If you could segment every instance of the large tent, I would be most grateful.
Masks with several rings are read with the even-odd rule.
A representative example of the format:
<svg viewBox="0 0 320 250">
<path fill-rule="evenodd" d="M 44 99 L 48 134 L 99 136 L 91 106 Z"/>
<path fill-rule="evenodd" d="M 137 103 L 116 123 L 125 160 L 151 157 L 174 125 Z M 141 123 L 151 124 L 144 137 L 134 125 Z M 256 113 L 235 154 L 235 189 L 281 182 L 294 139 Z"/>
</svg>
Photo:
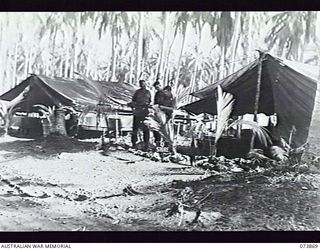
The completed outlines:
<svg viewBox="0 0 320 250">
<path fill-rule="evenodd" d="M 258 113 L 264 113 L 267 115 L 277 114 L 278 120 L 278 124 L 271 132 L 288 140 L 290 132 L 294 126 L 296 130 L 293 140 L 293 146 L 299 146 L 306 142 L 314 108 L 317 88 L 318 67 L 303 64 L 281 59 L 268 54 L 262 54 L 261 81 L 260 94 L 258 106 Z M 255 102 L 257 94 L 257 86 L 259 73 L 259 58 L 248 65 L 229 76 L 215 83 L 191 94 L 201 99 L 183 107 L 186 111 L 197 114 L 204 113 L 216 114 L 216 96 L 217 86 L 220 85 L 224 91 L 234 94 L 235 101 L 232 115 L 238 116 L 248 113 L 254 114 Z"/>
<path fill-rule="evenodd" d="M 129 121 L 131 116 L 131 109 L 126 105 L 131 99 L 135 91 L 134 87 L 128 84 L 121 82 L 92 81 L 88 79 L 84 80 L 80 79 L 72 79 L 56 77 L 49 77 L 41 75 L 32 75 L 15 87 L 0 96 L 0 100 L 7 101 L 18 100 L 23 93 L 23 98 L 15 107 L 19 112 L 26 113 L 31 113 L 40 110 L 35 105 L 41 104 L 47 106 L 74 106 L 78 111 L 91 109 L 92 113 L 101 104 L 108 105 L 108 109 L 112 109 L 118 115 L 117 118 L 122 124 Z M 17 136 L 29 137 L 33 138 L 37 136 L 43 136 L 42 127 L 40 119 L 33 117 L 26 117 L 22 116 L 12 117 L 12 128 L 15 127 L 12 135 Z M 96 123 L 91 124 L 91 130 L 97 130 Z"/>
<path fill-rule="evenodd" d="M 101 89 L 104 93 L 105 98 L 103 99 L 109 104 L 118 107 L 130 101 L 133 94 L 134 94 L 135 88 L 125 83 L 101 82 L 92 81 L 89 83 L 81 79 L 71 79 L 55 77 L 49 77 L 41 75 L 32 75 L 12 89 L 0 96 L 0 100 L 11 101 L 27 89 L 28 89 L 24 98 L 18 105 L 21 111 L 30 112 L 34 110 L 34 104 L 41 104 L 49 106 L 57 106 L 62 105 L 67 106 L 71 106 L 75 104 L 82 105 L 96 105 L 101 101 L 97 89 Z"/>
</svg>

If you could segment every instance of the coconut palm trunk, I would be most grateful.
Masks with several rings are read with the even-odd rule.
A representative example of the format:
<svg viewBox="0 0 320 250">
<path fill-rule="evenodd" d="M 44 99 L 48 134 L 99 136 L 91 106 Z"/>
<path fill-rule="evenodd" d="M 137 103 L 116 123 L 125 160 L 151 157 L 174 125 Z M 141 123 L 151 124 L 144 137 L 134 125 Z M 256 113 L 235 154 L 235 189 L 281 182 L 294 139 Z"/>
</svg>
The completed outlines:
<svg viewBox="0 0 320 250">
<path fill-rule="evenodd" d="M 50 107 L 40 104 L 36 104 L 38 105 L 34 105 L 34 107 L 38 107 L 40 112 L 42 112 L 46 119 L 42 121 L 43 131 L 44 138 L 45 137 L 49 135 L 60 135 L 65 136 L 67 135 L 65 121 L 65 111 L 63 107 L 61 106 L 57 109 L 56 106 Z"/>
<path fill-rule="evenodd" d="M 181 47 L 179 55 L 179 57 L 177 65 L 177 71 L 175 81 L 175 85 L 177 86 L 178 84 L 180 72 L 180 66 L 182 59 L 183 54 L 185 46 L 186 38 L 186 33 L 188 25 L 188 22 L 186 22 L 186 23 L 183 27 L 183 38 Z"/>
<path fill-rule="evenodd" d="M 236 13 L 235 28 L 235 30 L 232 38 L 231 45 L 232 52 L 231 55 L 231 60 L 232 64 L 231 68 L 231 72 L 232 74 L 235 70 L 235 64 L 237 52 L 238 47 L 240 38 L 241 22 L 241 13 L 239 12 L 240 13 Z"/>
<path fill-rule="evenodd" d="M 69 65 L 70 64 L 69 59 L 70 61 L 69 53 L 69 49 L 66 50 L 64 65 L 64 77 L 67 78 L 68 76 L 68 72 L 70 68 Z"/>
<path fill-rule="evenodd" d="M 135 57 L 131 56 L 130 61 L 130 68 L 129 79 L 129 83 L 132 84 L 133 83 L 133 79 L 134 75 L 133 74 L 134 62 L 134 58 Z"/>
<path fill-rule="evenodd" d="M 112 32 L 111 38 L 112 50 L 111 67 L 111 75 L 109 80 L 113 82 L 115 82 L 117 81 L 116 72 L 116 57 L 117 59 L 116 43 L 115 34 L 112 34 L 115 32 Z"/>
<path fill-rule="evenodd" d="M 78 31 L 80 30 L 81 16 L 81 12 L 77 14 L 74 20 L 74 27 L 72 39 L 73 39 L 72 44 L 72 54 L 71 69 L 69 73 L 69 77 L 72 78 L 74 77 L 74 73 L 75 71 L 78 72 L 77 65 L 78 67 L 78 53 L 79 47 L 78 43 L 80 39 L 79 37 L 80 35 Z"/>
<path fill-rule="evenodd" d="M 12 88 L 14 88 L 16 84 L 17 76 L 17 67 L 18 51 L 18 42 L 15 43 L 14 56 L 13 68 L 12 77 Z"/>
<path fill-rule="evenodd" d="M 143 12 L 139 12 L 139 27 L 138 32 L 137 49 L 137 71 L 136 80 L 138 81 L 141 76 L 143 55 L 143 32 L 144 18 L 144 14 Z"/>
<path fill-rule="evenodd" d="M 163 15 L 164 28 L 162 36 L 162 43 L 160 57 L 159 63 L 156 70 L 156 77 L 157 77 L 161 78 L 161 74 L 163 74 L 165 65 L 164 61 L 165 61 L 164 55 L 165 55 L 166 40 L 167 34 L 168 17 L 166 12 L 164 12 Z"/>
<path fill-rule="evenodd" d="M 53 124 L 52 132 L 59 135 L 67 135 L 65 121 L 65 111 L 62 109 L 57 109 L 55 113 L 55 118 Z"/>
</svg>

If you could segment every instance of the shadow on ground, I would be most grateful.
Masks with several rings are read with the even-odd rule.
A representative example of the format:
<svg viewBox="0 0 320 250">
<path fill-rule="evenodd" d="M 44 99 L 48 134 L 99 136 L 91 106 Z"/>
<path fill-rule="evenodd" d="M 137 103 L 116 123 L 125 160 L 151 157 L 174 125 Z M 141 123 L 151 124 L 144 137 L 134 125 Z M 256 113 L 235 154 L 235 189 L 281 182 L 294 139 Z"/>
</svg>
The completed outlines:
<svg viewBox="0 0 320 250">
<path fill-rule="evenodd" d="M 187 187 L 192 188 L 198 200 L 212 192 L 210 196 L 201 206 L 201 211 L 208 212 L 218 212 L 222 214 L 222 218 L 199 230 L 228 231 L 258 231 L 281 230 L 287 230 L 291 231 L 298 230 L 319 230 L 320 203 L 318 190 L 310 188 L 304 189 L 300 184 L 289 181 L 285 181 L 280 183 L 272 183 L 271 179 L 261 176 L 256 176 L 251 178 L 247 178 L 243 175 L 234 175 L 224 179 L 218 176 L 213 176 L 206 179 L 186 182 L 182 181 L 174 181 L 166 194 L 171 194 L 172 198 L 177 199 L 177 190 L 182 190 Z M 164 210 L 170 207 L 170 204 L 160 206 L 158 210 Z M 170 191 L 173 187 L 175 191 Z M 188 230 L 187 226 L 184 230 Z"/>
<path fill-rule="evenodd" d="M 31 156 L 37 158 L 47 158 L 51 156 L 55 156 L 63 152 L 68 153 L 74 153 L 93 150 L 95 147 L 96 143 L 92 142 L 81 142 L 76 139 L 68 137 L 60 136 L 49 136 L 49 137 L 32 140 L 24 141 L 20 140 L 0 143 L 0 147 L 2 151 L 6 151 L 6 154 L 3 155 L 4 158 L 8 160 L 12 157 L 15 159 L 20 158 L 27 156 Z M 10 152 L 15 154 L 11 156 Z"/>
</svg>

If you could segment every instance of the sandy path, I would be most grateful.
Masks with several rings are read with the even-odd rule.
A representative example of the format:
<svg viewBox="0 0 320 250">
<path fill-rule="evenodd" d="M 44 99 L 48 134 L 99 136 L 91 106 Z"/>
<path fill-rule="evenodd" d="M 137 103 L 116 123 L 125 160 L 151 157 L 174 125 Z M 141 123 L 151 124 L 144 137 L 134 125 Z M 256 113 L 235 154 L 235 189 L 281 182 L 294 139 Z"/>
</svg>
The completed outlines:
<svg viewBox="0 0 320 250">
<path fill-rule="evenodd" d="M 148 223 L 139 223 L 138 227 L 136 221 L 143 209 L 166 199 L 153 191 L 148 193 L 153 187 L 161 184 L 170 183 L 174 180 L 194 180 L 203 176 L 203 172 L 189 167 L 168 163 L 157 163 L 124 151 L 111 152 L 109 156 L 105 156 L 96 151 L 73 153 L 65 153 L 45 159 L 39 159 L 29 156 L 14 160 L 14 153 L 0 151 L 0 175 L 2 180 L 0 184 L 0 231 L 76 230 L 83 230 L 83 226 L 87 230 L 145 230 L 153 230 Z M 147 192 L 149 195 L 121 196 L 105 199 L 96 197 L 103 197 L 122 193 L 123 189 L 130 184 L 136 190 L 143 193 Z M 151 220 L 158 221 L 154 213 L 143 212 L 143 217 L 140 221 Z M 129 163 L 125 160 L 135 161 Z"/>
</svg>

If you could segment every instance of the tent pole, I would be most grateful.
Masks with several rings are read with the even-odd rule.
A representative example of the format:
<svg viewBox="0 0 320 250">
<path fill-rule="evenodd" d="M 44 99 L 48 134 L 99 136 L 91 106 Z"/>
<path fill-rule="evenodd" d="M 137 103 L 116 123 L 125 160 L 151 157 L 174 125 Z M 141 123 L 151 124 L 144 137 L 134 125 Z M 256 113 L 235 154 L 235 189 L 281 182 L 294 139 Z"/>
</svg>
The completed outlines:
<svg viewBox="0 0 320 250">
<path fill-rule="evenodd" d="M 119 128 L 119 120 L 117 119 L 119 119 L 118 115 L 118 111 L 116 111 L 115 126 L 115 128 L 116 126 L 115 131 L 116 129 L 115 134 L 116 132 L 115 136 L 116 140 L 118 140 Z"/>
<path fill-rule="evenodd" d="M 257 122 L 257 118 L 259 106 L 260 94 L 261 87 L 262 73 L 262 62 L 264 58 L 264 53 L 260 51 L 258 51 L 259 53 L 259 59 L 258 70 L 257 87 L 255 99 L 254 108 L 254 121 Z M 254 146 L 255 135 L 253 132 L 252 135 L 250 145 L 250 150 L 252 150 Z"/>
</svg>

